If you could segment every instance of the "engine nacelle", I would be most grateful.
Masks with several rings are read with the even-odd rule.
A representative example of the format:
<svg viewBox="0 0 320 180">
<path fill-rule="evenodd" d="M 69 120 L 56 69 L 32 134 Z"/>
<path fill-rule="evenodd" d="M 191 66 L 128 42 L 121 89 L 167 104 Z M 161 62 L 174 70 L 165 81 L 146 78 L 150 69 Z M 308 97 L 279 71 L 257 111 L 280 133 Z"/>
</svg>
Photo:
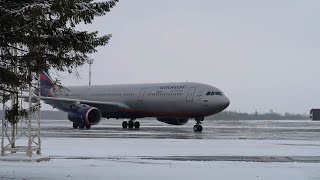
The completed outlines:
<svg viewBox="0 0 320 180">
<path fill-rule="evenodd" d="M 73 122 L 77 123 L 84 122 L 89 125 L 94 125 L 98 124 L 101 120 L 101 111 L 98 109 L 97 108 L 85 105 L 73 105 L 70 107 L 70 111 L 68 113 L 68 119 Z"/>
<path fill-rule="evenodd" d="M 173 117 L 157 117 L 157 119 L 158 121 L 173 125 L 183 125 L 187 123 L 189 119 L 185 118 Z"/>
</svg>

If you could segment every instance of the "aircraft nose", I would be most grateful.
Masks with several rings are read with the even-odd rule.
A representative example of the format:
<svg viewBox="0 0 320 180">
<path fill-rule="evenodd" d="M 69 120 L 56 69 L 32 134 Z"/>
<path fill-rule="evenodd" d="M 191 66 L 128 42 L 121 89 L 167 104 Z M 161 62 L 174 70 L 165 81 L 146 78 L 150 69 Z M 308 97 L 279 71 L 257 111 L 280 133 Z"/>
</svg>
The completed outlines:
<svg viewBox="0 0 320 180">
<path fill-rule="evenodd" d="M 223 103 L 223 109 L 226 109 L 230 104 L 230 102 L 228 98 L 226 96 Z"/>
<path fill-rule="evenodd" d="M 220 112 L 227 108 L 229 106 L 230 102 L 228 98 L 226 97 L 224 97 L 224 98 L 220 100 L 219 105 L 217 107 L 217 111 Z"/>
</svg>

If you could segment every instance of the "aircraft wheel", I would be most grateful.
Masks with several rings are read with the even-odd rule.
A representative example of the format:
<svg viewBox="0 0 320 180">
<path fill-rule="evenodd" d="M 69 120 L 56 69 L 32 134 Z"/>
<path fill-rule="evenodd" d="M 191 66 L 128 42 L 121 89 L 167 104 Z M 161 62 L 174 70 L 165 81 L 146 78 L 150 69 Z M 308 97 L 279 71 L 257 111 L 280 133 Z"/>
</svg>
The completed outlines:
<svg viewBox="0 0 320 180">
<path fill-rule="evenodd" d="M 134 126 L 137 130 L 138 129 L 140 128 L 140 124 L 137 120 L 134 124 Z"/>
<path fill-rule="evenodd" d="M 129 129 L 132 129 L 134 125 L 133 121 L 129 121 L 128 124 Z"/>
<path fill-rule="evenodd" d="M 195 125 L 193 128 L 194 132 L 202 132 L 202 128 L 203 129 L 201 125 Z"/>
<path fill-rule="evenodd" d="M 86 127 L 85 125 L 86 129 L 90 129 L 91 127 L 91 125 L 86 125 Z"/>
<path fill-rule="evenodd" d="M 79 125 L 77 123 L 73 123 L 73 128 L 76 129 L 77 129 Z"/>
<path fill-rule="evenodd" d="M 197 133 L 198 129 L 197 126 L 198 128 L 198 125 L 194 125 L 193 129 L 195 133 L 196 131 Z"/>
<path fill-rule="evenodd" d="M 127 121 L 123 121 L 122 124 L 122 128 L 126 129 L 128 125 L 128 122 Z"/>
<path fill-rule="evenodd" d="M 84 129 L 85 125 L 82 123 L 79 124 L 79 129 Z"/>
</svg>

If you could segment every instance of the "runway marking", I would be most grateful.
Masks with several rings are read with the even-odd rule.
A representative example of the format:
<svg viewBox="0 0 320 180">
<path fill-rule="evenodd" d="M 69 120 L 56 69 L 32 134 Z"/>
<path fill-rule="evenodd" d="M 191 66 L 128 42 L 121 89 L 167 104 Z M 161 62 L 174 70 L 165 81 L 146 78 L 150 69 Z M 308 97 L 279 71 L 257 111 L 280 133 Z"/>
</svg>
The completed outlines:
<svg viewBox="0 0 320 180">
<path fill-rule="evenodd" d="M 90 159 L 99 160 L 130 160 L 134 159 L 147 160 L 158 160 L 181 161 L 227 161 L 250 162 L 257 162 L 272 163 L 276 162 L 285 163 L 294 163 L 292 162 L 301 163 L 320 163 L 320 156 L 130 156 L 108 157 L 100 157 L 78 156 L 50 156 L 50 159 L 69 159 L 86 160 Z"/>
<path fill-rule="evenodd" d="M 279 144 L 281 145 L 294 146 L 316 146 L 314 147 L 320 146 L 320 144 Z"/>
<path fill-rule="evenodd" d="M 277 162 L 290 163 L 294 162 L 303 163 L 320 163 L 320 156 L 165 156 L 163 157 L 143 157 L 140 159 L 161 160 L 184 161 L 227 161 L 258 162 L 263 162 L 268 163 Z"/>
</svg>

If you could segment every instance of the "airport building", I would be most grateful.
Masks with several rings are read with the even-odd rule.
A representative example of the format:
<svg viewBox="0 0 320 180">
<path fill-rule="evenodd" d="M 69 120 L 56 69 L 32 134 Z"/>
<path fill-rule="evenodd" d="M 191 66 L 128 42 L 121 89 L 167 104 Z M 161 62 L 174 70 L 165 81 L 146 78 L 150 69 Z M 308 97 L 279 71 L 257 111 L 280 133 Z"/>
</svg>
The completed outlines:
<svg viewBox="0 0 320 180">
<path fill-rule="evenodd" d="M 311 109 L 310 112 L 310 118 L 312 118 L 312 120 L 316 121 L 320 121 L 320 109 Z"/>
</svg>

